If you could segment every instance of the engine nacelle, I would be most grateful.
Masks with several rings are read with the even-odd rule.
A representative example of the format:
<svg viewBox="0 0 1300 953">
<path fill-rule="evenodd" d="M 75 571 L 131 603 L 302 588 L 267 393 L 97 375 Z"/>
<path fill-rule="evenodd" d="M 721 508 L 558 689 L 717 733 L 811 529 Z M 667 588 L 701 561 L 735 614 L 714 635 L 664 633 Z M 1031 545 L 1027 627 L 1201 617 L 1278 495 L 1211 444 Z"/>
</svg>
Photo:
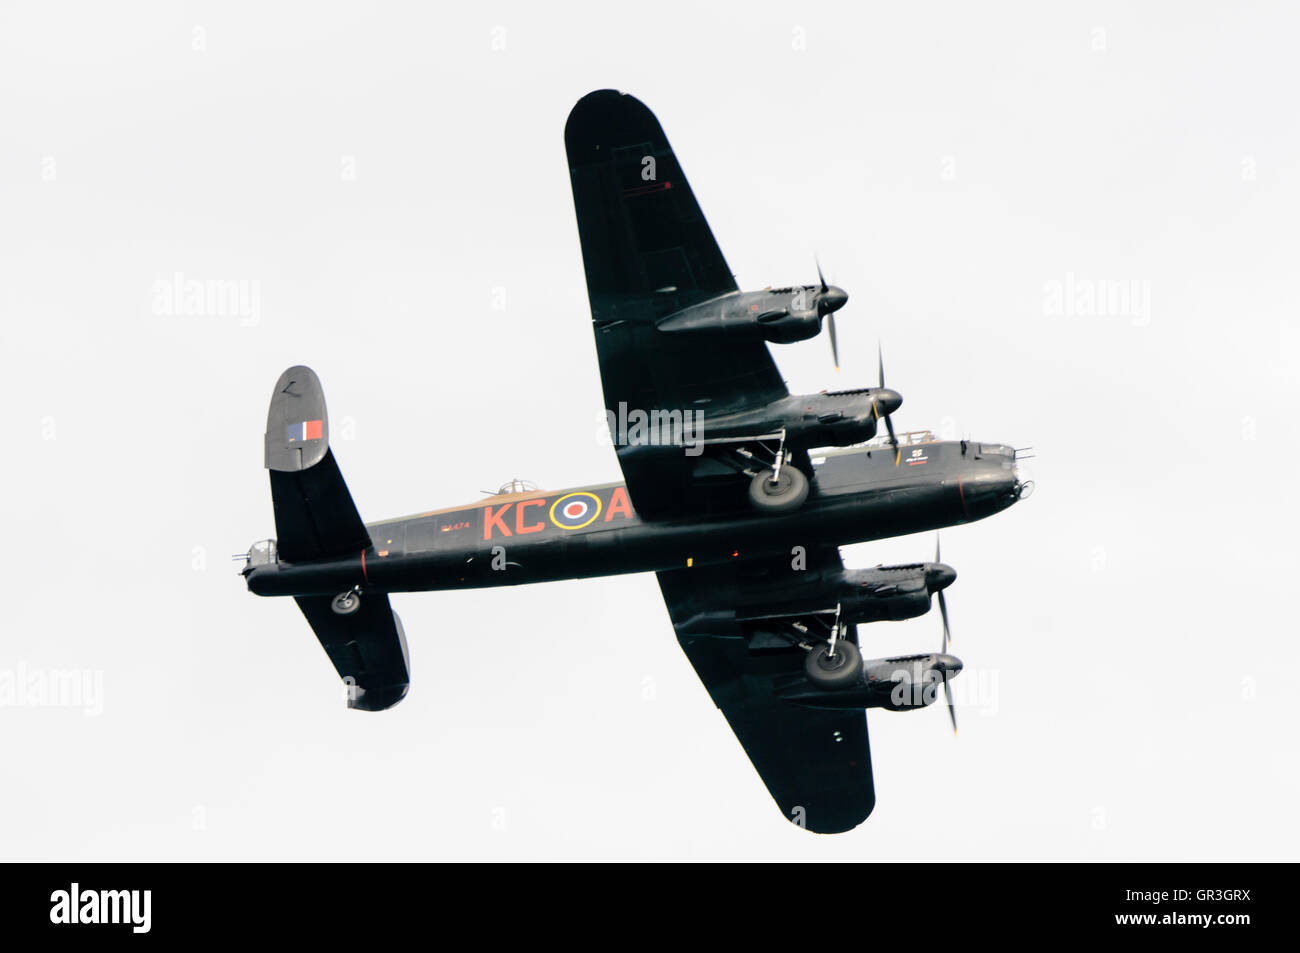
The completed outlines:
<svg viewBox="0 0 1300 953">
<path fill-rule="evenodd" d="M 816 447 L 847 446 L 866 441 L 876 435 L 880 419 L 901 407 L 902 396 L 890 388 L 869 387 L 809 395 L 793 395 L 782 397 L 758 408 L 708 417 L 701 429 L 705 445 L 712 441 L 725 443 L 760 434 L 771 434 L 784 431 L 789 445 L 807 449 Z"/>
<path fill-rule="evenodd" d="M 841 621 L 847 624 L 909 619 L 922 615 L 929 610 L 931 593 L 947 586 L 955 579 L 955 571 L 941 563 L 923 563 L 888 567 L 882 566 L 869 569 L 829 571 L 810 579 L 793 581 L 768 588 L 761 602 L 747 604 L 737 609 L 736 618 L 741 621 L 803 617 L 810 615 L 840 612 Z"/>
<path fill-rule="evenodd" d="M 851 624 L 910 619 L 924 614 L 930 610 L 930 591 L 926 582 L 926 568 L 923 564 L 914 566 L 882 567 L 865 570 L 846 570 L 840 592 L 841 619 Z"/>
<path fill-rule="evenodd" d="M 848 295 L 836 287 L 798 286 L 787 288 L 729 294 L 682 309 L 660 320 L 656 328 L 667 333 L 700 333 L 760 339 L 776 343 L 791 343 L 811 338 L 820 333 L 822 318 L 842 306 Z"/>
<path fill-rule="evenodd" d="M 953 666 L 953 675 L 961 669 L 960 661 L 945 655 L 923 654 L 912 656 L 874 660 L 864 665 L 864 677 L 874 702 L 872 706 L 893 711 L 903 711 L 926 707 L 934 703 L 941 696 L 946 667 Z"/>
<path fill-rule="evenodd" d="M 897 409 L 901 404 L 901 397 L 895 391 L 879 388 L 863 388 L 854 390 L 836 391 L 790 398 L 790 410 L 798 413 L 785 418 L 785 429 L 794 443 L 807 447 L 849 446 L 869 440 L 876 435 L 880 417 Z"/>
<path fill-rule="evenodd" d="M 894 711 L 906 711 L 930 706 L 943 697 L 945 680 L 954 677 L 962 671 L 963 665 L 959 658 L 947 654 L 925 654 L 912 656 L 871 660 L 864 663 L 862 679 L 856 686 L 830 691 L 812 685 L 802 679 L 787 684 L 778 689 L 778 694 L 787 701 L 807 707 L 832 710 L 849 710 L 879 708 Z"/>
</svg>

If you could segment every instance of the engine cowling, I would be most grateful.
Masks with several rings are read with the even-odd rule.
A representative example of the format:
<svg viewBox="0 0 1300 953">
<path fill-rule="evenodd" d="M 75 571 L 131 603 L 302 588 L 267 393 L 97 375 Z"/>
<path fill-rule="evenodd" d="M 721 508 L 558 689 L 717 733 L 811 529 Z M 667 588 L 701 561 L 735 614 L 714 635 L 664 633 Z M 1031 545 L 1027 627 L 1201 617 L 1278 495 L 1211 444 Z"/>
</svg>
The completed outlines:
<svg viewBox="0 0 1300 953">
<path fill-rule="evenodd" d="M 812 338 L 820 332 L 823 318 L 843 305 L 848 296 L 836 287 L 797 286 L 788 288 L 729 294 L 694 305 L 668 315 L 657 323 L 658 330 L 668 333 L 700 333 L 761 339 L 775 343 L 790 343 Z"/>
<path fill-rule="evenodd" d="M 870 387 L 807 395 L 783 396 L 763 406 L 707 417 L 700 429 L 705 440 L 729 441 L 759 434 L 769 434 L 784 431 L 789 445 L 804 448 L 847 446 L 868 440 L 876 434 L 879 420 L 901 407 L 902 396 L 890 388 Z"/>
<path fill-rule="evenodd" d="M 864 663 L 863 678 L 857 685 L 838 691 L 828 691 L 814 686 L 802 680 L 792 682 L 778 689 L 778 694 L 787 701 L 807 707 L 834 710 L 849 710 L 878 708 L 893 711 L 904 711 L 927 707 L 942 700 L 944 693 L 944 681 L 959 675 L 963 668 L 962 660 L 945 653 L 870 660 Z"/>
<path fill-rule="evenodd" d="M 846 570 L 840 597 L 841 616 L 844 621 L 852 624 L 891 620 L 895 621 L 913 618 L 924 614 L 930 610 L 930 591 L 927 587 L 924 565 L 913 567 L 881 567 L 869 570 Z"/>
<path fill-rule="evenodd" d="M 929 563 L 867 569 L 831 571 L 812 579 L 798 580 L 767 590 L 761 602 L 750 603 L 737 609 L 736 618 L 742 621 L 800 617 L 839 610 L 842 621 L 849 624 L 914 618 L 930 610 L 930 592 L 950 583 L 956 574 L 945 565 Z"/>
<path fill-rule="evenodd" d="M 878 388 L 862 388 L 857 390 L 836 391 L 793 398 L 791 410 L 798 412 L 798 417 L 792 415 L 784 421 L 787 432 L 795 443 L 810 447 L 832 446 L 836 447 L 849 446 L 869 440 L 877 434 L 879 417 L 885 413 L 891 413 L 901 405 L 902 399 L 895 391 Z"/>
<path fill-rule="evenodd" d="M 869 661 L 864 667 L 864 677 L 873 702 L 871 706 L 893 711 L 904 711 L 927 707 L 942 698 L 944 681 L 960 673 L 964 667 L 961 660 L 947 653 L 937 654 L 926 654 Z"/>
</svg>

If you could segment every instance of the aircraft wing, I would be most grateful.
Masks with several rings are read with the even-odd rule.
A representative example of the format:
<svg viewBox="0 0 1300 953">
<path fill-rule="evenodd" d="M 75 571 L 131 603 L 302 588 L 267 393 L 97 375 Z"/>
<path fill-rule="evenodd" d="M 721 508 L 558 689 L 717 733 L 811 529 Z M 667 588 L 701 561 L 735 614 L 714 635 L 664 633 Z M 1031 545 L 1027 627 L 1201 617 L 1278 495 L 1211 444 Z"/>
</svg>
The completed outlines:
<svg viewBox="0 0 1300 953">
<path fill-rule="evenodd" d="M 657 576 L 680 644 L 787 820 L 818 833 L 838 833 L 854 828 L 871 814 L 875 801 L 865 712 L 810 709 L 785 701 L 776 694 L 780 686 L 803 680 L 804 651 L 772 632 L 771 623 L 735 621 L 735 608 L 745 598 L 770 583 L 773 574 L 794 572 L 787 561 L 753 561 L 718 567 L 688 568 L 659 572 Z M 809 554 L 809 568 L 842 564 L 838 551 L 832 548 Z M 804 622 L 816 637 L 823 620 L 810 618 Z M 856 629 L 851 627 L 847 637 L 857 642 Z"/>
<path fill-rule="evenodd" d="M 657 330 L 655 322 L 683 308 L 739 290 L 661 126 L 651 111 L 635 97 L 604 89 L 583 97 L 571 111 L 564 134 L 606 406 L 617 420 L 620 409 L 649 411 L 698 410 L 713 415 L 764 405 L 789 393 L 763 340 L 713 342 Z M 645 517 L 667 508 L 660 463 L 619 452 L 632 501 Z M 692 476 L 683 470 L 671 482 L 689 482 Z"/>
</svg>

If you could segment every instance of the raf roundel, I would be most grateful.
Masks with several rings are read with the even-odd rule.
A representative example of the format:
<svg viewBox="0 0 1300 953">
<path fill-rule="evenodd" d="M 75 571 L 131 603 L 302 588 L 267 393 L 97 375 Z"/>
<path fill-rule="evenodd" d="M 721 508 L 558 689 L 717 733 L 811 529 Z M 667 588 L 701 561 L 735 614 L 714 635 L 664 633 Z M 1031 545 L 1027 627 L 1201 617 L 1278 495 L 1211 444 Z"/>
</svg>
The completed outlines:
<svg viewBox="0 0 1300 953">
<path fill-rule="evenodd" d="M 601 510 L 601 502 L 596 495 L 588 492 L 578 492 L 565 495 L 554 502 L 550 509 L 550 518 L 552 523 L 562 529 L 578 529 L 587 526 L 597 518 Z"/>
</svg>

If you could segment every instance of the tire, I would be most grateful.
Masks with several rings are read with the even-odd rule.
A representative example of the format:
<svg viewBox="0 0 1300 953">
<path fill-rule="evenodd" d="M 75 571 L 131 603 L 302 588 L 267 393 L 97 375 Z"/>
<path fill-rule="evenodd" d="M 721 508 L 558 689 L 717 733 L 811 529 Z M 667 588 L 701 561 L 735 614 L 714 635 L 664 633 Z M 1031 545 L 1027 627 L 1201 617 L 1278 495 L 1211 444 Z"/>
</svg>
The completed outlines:
<svg viewBox="0 0 1300 953">
<path fill-rule="evenodd" d="M 348 590 L 335 596 L 331 602 L 331 608 L 334 613 L 341 616 L 348 616 L 359 610 L 361 602 L 360 594 L 354 591 Z"/>
<path fill-rule="evenodd" d="M 752 505 L 761 512 L 776 515 L 792 512 L 800 508 L 809 496 L 809 482 L 804 473 L 795 466 L 785 465 L 781 469 L 778 481 L 774 484 L 772 480 L 773 469 L 767 469 L 756 475 L 751 482 L 749 490 L 749 498 Z"/>
<path fill-rule="evenodd" d="M 808 652 L 805 661 L 805 672 L 808 679 L 818 688 L 830 690 L 852 687 L 860 680 L 863 669 L 863 663 L 860 651 L 857 645 L 844 639 L 836 641 L 834 658 L 829 655 L 829 645 L 821 642 Z"/>
</svg>

